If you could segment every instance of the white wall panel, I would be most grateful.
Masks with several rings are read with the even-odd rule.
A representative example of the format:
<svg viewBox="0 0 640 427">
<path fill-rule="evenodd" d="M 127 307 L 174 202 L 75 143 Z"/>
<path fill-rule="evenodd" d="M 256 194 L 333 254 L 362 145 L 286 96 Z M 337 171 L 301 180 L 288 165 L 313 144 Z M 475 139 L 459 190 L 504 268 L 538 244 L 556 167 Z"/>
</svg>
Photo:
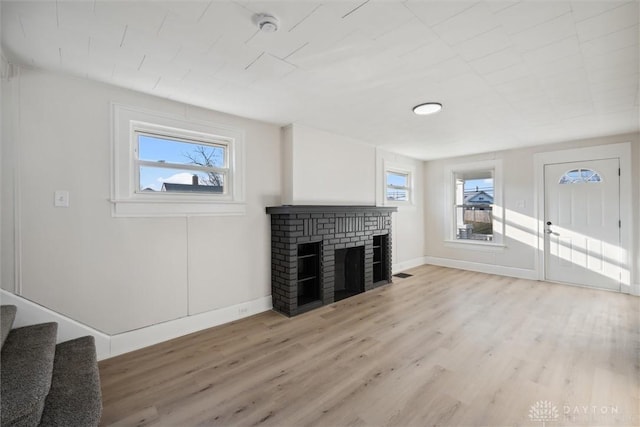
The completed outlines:
<svg viewBox="0 0 640 427">
<path fill-rule="evenodd" d="M 329 205 L 333 204 L 348 205 L 375 205 L 375 147 L 368 145 L 356 140 L 294 123 L 292 131 L 293 144 L 292 158 L 293 172 L 292 176 L 293 190 L 293 204 L 303 205 L 308 204 L 317 205 L 322 204 Z"/>
</svg>

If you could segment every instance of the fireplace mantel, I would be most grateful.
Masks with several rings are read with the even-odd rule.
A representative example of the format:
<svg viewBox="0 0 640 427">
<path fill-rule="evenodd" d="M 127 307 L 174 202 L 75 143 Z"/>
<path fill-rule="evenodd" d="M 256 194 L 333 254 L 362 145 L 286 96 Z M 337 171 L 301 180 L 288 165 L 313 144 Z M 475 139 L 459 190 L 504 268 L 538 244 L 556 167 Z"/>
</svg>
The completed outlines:
<svg viewBox="0 0 640 427">
<path fill-rule="evenodd" d="M 286 205 L 266 207 L 266 213 L 271 215 L 272 267 L 272 297 L 274 309 L 288 316 L 293 316 L 323 305 L 330 304 L 342 297 L 369 290 L 391 282 L 391 214 L 398 208 L 385 206 L 307 205 Z M 344 273 L 345 265 L 335 265 L 340 262 L 355 263 L 359 272 Z M 345 283 L 345 278 L 340 274 L 346 274 L 360 283 Z M 345 250 L 357 249 L 348 256 Z"/>
<path fill-rule="evenodd" d="M 358 213 L 356 212 L 366 213 L 381 212 L 379 213 L 396 212 L 398 207 L 381 206 L 347 205 L 284 205 L 280 206 L 266 207 L 266 214 L 287 214 L 310 213 Z"/>
</svg>

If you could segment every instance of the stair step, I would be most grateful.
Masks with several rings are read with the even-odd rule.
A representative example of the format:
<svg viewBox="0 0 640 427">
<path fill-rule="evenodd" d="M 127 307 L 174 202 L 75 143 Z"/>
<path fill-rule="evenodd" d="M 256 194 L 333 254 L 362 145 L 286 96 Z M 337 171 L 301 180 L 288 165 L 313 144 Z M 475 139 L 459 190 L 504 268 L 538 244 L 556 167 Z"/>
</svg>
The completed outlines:
<svg viewBox="0 0 640 427">
<path fill-rule="evenodd" d="M 47 395 L 50 388 L 55 354 L 57 327 L 57 323 L 43 323 L 14 329 L 10 331 L 1 352 L 1 391 L 0 396 L 2 409 L 0 423 L 3 427 L 8 425 L 35 426 L 39 424 Z"/>
<path fill-rule="evenodd" d="M 3 345 L 12 327 L 14 322 L 17 309 L 15 305 L 2 305 L 0 308 L 0 320 L 1 338 L 0 349 Z"/>
<path fill-rule="evenodd" d="M 56 350 L 51 389 L 47 397 L 41 422 L 42 426 L 98 426 L 101 417 L 102 405 L 100 381 L 94 339 L 91 335 L 58 344 Z"/>
</svg>

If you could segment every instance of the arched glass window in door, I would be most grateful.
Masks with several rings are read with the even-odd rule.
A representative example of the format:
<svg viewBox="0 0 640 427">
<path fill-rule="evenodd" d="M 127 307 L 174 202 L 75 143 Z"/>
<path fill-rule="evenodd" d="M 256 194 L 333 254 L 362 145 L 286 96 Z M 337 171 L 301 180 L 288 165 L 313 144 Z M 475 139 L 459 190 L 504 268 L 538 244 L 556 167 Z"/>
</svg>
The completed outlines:
<svg viewBox="0 0 640 427">
<path fill-rule="evenodd" d="M 558 184 L 565 184 L 588 183 L 598 183 L 603 181 L 599 173 L 590 169 L 586 169 L 580 168 L 567 171 L 560 179 Z"/>
</svg>

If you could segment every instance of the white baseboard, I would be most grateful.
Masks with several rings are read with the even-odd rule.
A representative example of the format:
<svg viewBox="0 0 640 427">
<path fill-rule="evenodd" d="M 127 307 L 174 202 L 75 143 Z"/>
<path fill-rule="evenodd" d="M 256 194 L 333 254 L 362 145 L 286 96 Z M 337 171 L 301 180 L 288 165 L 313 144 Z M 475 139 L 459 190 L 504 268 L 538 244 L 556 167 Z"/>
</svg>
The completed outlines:
<svg viewBox="0 0 640 427">
<path fill-rule="evenodd" d="M 271 295 L 236 305 L 185 317 L 118 334 L 111 337 L 111 348 L 110 357 L 125 353 L 212 327 L 270 310 L 272 306 Z"/>
<path fill-rule="evenodd" d="M 414 258 L 409 260 L 397 263 L 392 265 L 392 273 L 394 274 L 413 268 L 426 264 L 426 257 L 420 257 Z"/>
<path fill-rule="evenodd" d="M 412 268 L 427 264 L 486 273 L 533 280 L 538 280 L 537 272 L 533 270 L 524 269 L 479 263 L 452 259 L 427 256 L 425 256 L 394 264 L 392 267 L 393 274 Z"/>
<path fill-rule="evenodd" d="M 16 305 L 17 311 L 14 328 L 38 323 L 53 322 L 58 322 L 58 343 L 83 336 L 92 335 L 95 339 L 98 361 L 185 335 L 257 314 L 272 309 L 271 295 L 232 306 L 193 315 L 113 335 L 106 334 L 17 295 L 0 289 L 0 304 Z"/>
<path fill-rule="evenodd" d="M 631 287 L 630 294 L 636 296 L 640 296 L 640 283 L 635 283 L 637 284 L 632 284 Z"/>
<path fill-rule="evenodd" d="M 110 336 L 65 316 L 10 292 L 4 290 L 0 290 L 0 300 L 3 305 L 15 305 L 17 309 L 16 317 L 14 322 L 13 327 L 20 327 L 39 323 L 54 322 L 58 322 L 57 342 L 62 342 L 83 336 L 92 335 L 95 339 L 96 351 L 99 359 L 109 356 L 110 350 Z"/>
<path fill-rule="evenodd" d="M 538 280 L 538 276 L 537 271 L 533 270 L 510 267 L 480 263 L 444 258 L 425 256 L 425 263 L 428 264 L 473 271 L 518 278 L 533 280 Z"/>
</svg>

